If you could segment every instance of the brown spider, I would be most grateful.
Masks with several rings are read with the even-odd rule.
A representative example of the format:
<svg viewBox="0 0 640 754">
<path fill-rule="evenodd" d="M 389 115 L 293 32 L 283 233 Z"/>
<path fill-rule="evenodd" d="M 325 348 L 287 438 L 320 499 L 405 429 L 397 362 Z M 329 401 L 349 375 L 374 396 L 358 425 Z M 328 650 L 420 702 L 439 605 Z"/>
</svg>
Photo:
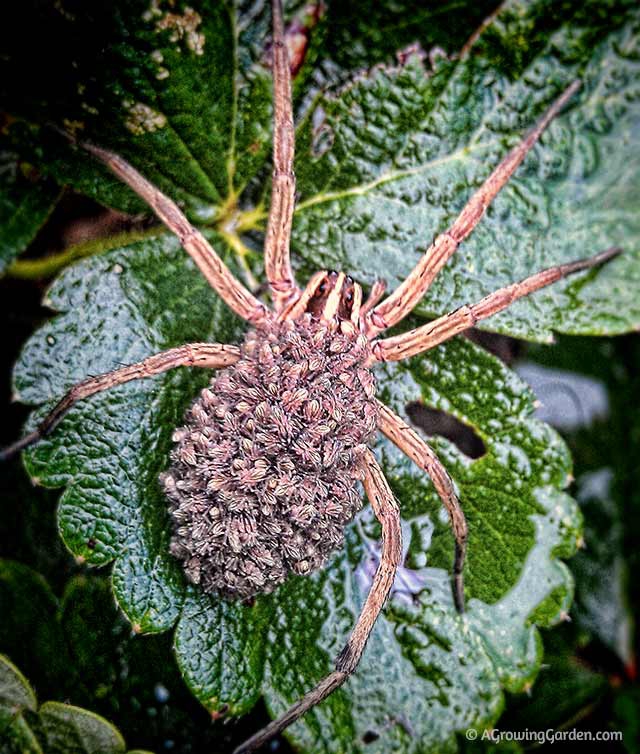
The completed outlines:
<svg viewBox="0 0 640 754">
<path fill-rule="evenodd" d="M 107 388 L 183 366 L 223 369 L 188 411 L 185 427 L 176 431 L 171 467 L 162 477 L 174 524 L 173 553 L 182 560 L 188 577 L 207 591 L 237 600 L 272 590 L 291 573 L 305 574 L 321 566 L 330 551 L 341 545 L 343 529 L 362 503 L 356 486 L 360 479 L 382 529 L 381 561 L 355 626 L 331 673 L 286 712 L 235 750 L 237 754 L 256 749 L 342 685 L 356 668 L 377 617 L 391 589 L 402 552 L 399 508 L 369 445 L 377 428 L 429 475 L 449 515 L 455 538 L 453 593 L 457 610 L 464 610 L 463 568 L 468 531 L 450 476 L 426 441 L 376 398 L 372 368 L 379 362 L 405 359 L 431 349 L 527 295 L 572 273 L 602 264 L 621 250 L 612 248 L 593 257 L 549 268 L 405 333 L 384 339 L 378 335 L 406 317 L 421 299 L 440 270 L 471 231 L 544 130 L 581 85 L 575 80 L 556 100 L 529 134 L 506 156 L 468 202 L 451 227 L 437 236 L 406 280 L 383 301 L 384 282 L 376 282 L 364 303 L 361 287 L 342 272 L 317 271 L 302 290 L 296 284 L 290 262 L 289 247 L 295 200 L 294 139 L 289 61 L 284 38 L 281 0 L 273 0 L 273 63 L 274 97 L 273 184 L 264 255 L 273 309 L 268 308 L 236 279 L 199 231 L 192 227 L 180 209 L 119 156 L 89 143 L 80 144 L 134 190 L 178 238 L 214 290 L 251 327 L 242 346 L 206 343 L 187 344 L 149 357 L 140 362 L 79 383 L 66 394 L 36 430 L 2 452 L 5 459 L 51 432 L 73 404 Z"/>
</svg>

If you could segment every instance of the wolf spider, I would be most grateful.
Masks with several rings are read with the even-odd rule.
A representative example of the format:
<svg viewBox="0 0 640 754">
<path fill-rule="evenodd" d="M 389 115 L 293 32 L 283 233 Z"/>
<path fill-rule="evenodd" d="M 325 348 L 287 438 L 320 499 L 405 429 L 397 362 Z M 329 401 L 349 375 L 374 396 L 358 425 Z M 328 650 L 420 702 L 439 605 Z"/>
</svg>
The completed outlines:
<svg viewBox="0 0 640 754">
<path fill-rule="evenodd" d="M 184 366 L 223 370 L 187 415 L 190 426 L 179 430 L 172 468 L 163 478 L 177 529 L 188 541 L 173 541 L 173 553 L 183 559 L 187 575 L 206 590 L 240 600 L 272 589 L 291 573 L 306 573 L 319 567 L 330 551 L 340 545 L 344 524 L 353 517 L 361 501 L 356 482 L 360 480 L 382 529 L 381 559 L 359 617 L 333 671 L 285 713 L 236 749 L 236 754 L 255 750 L 341 686 L 356 668 L 379 613 L 391 589 L 402 554 L 400 513 L 392 492 L 369 445 L 376 428 L 429 475 L 449 515 L 455 539 L 453 595 L 457 611 L 464 611 L 463 567 L 468 534 L 466 521 L 450 476 L 426 441 L 376 398 L 371 368 L 380 362 L 401 360 L 423 353 L 509 306 L 513 302 L 572 273 L 602 264 L 621 251 L 615 247 L 590 258 L 548 268 L 402 334 L 384 338 L 379 335 L 405 318 L 422 298 L 433 281 L 552 120 L 581 85 L 575 80 L 555 101 L 532 130 L 503 159 L 468 202 L 451 226 L 436 237 L 407 278 L 384 299 L 385 283 L 375 281 L 365 302 L 361 286 L 343 273 L 318 271 L 302 289 L 296 284 L 288 253 L 295 202 L 294 137 L 289 60 L 284 34 L 281 0 L 272 0 L 274 115 L 272 195 L 264 248 L 266 274 L 274 308 L 268 308 L 233 275 L 200 232 L 189 223 L 183 212 L 121 157 L 90 143 L 79 144 L 134 190 L 177 237 L 213 289 L 251 328 L 243 346 L 192 342 L 74 385 L 35 430 L 2 452 L 4 459 L 48 435 L 74 403 L 108 388 Z M 268 459 L 241 469 L 243 484 L 230 484 L 235 461 L 219 449 L 232 435 L 258 437 L 256 424 L 266 411 L 281 428 L 263 441 L 272 449 Z M 241 513 L 218 521 L 215 545 L 189 540 L 189 525 L 193 525 L 194 495 L 205 508 L 229 501 Z M 197 482 L 184 480 L 205 452 L 221 455 L 198 498 Z M 287 487 L 278 476 L 277 458 L 296 447 Z M 286 507 L 287 496 L 301 501 L 294 480 L 325 492 L 307 492 L 300 505 Z M 286 555 L 262 547 L 277 528 Z M 254 407 L 239 399 L 232 403 L 237 390 L 254 395 Z M 242 517 L 242 505 L 257 506 L 252 520 Z M 315 429 L 302 442 L 305 418 Z M 315 544 L 306 547 L 301 531 Z M 226 391 L 232 404 L 218 398 Z M 339 436 L 328 452 L 326 443 Z M 270 390 L 271 404 L 262 400 Z"/>
</svg>

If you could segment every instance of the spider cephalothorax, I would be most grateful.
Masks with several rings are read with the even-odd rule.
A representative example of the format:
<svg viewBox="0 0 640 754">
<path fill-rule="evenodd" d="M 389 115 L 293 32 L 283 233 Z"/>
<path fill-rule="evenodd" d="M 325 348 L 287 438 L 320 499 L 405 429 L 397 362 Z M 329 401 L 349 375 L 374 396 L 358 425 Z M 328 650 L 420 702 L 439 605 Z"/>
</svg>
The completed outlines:
<svg viewBox="0 0 640 754">
<path fill-rule="evenodd" d="M 356 481 L 360 479 L 382 532 L 381 559 L 360 614 L 333 671 L 279 718 L 239 747 L 236 754 L 256 749 L 334 691 L 355 670 L 402 560 L 400 511 L 369 444 L 377 429 L 429 475 L 449 515 L 455 539 L 453 599 L 458 611 L 464 610 L 463 570 L 468 533 L 464 514 L 451 477 L 425 439 L 374 396 L 373 365 L 419 355 L 508 307 L 514 301 L 571 274 L 604 263 L 621 250 L 613 248 L 587 259 L 550 267 L 414 329 L 389 337 L 377 337 L 408 316 L 548 125 L 581 86 L 574 80 L 547 109 L 536 126 L 502 160 L 467 202 L 448 229 L 440 231 L 407 278 L 383 301 L 384 284 L 377 280 L 364 304 L 360 287 L 342 273 L 317 272 L 302 290 L 296 283 L 288 252 L 295 201 L 294 138 L 290 77 L 280 0 L 273 0 L 274 141 L 271 204 L 264 248 L 265 268 L 274 309 L 270 309 L 233 276 L 216 252 L 176 205 L 118 155 L 88 143 L 81 144 L 143 198 L 172 232 L 228 307 L 252 325 L 242 346 L 194 342 L 148 357 L 142 361 L 87 380 L 72 388 L 35 430 L 0 454 L 5 458 L 48 435 L 74 403 L 110 387 L 184 366 L 221 370 L 188 411 L 185 426 L 176 431 L 171 467 L 162 477 L 174 523 L 173 553 L 183 561 L 189 578 L 206 590 L 237 599 L 272 590 L 291 573 L 305 574 L 321 566 L 329 552 L 342 544 L 343 528 L 361 505 Z"/>
<path fill-rule="evenodd" d="M 370 353 L 368 339 L 353 327 L 329 329 L 327 322 L 308 311 L 293 321 L 269 318 L 246 334 L 239 360 L 219 373 L 188 410 L 184 426 L 174 432 L 176 446 L 171 455 L 172 466 L 161 478 L 169 503 L 174 526 L 172 553 L 182 560 L 189 579 L 209 592 L 240 599 L 271 591 L 292 573 L 304 575 L 322 566 L 330 552 L 342 546 L 345 526 L 363 504 L 357 481 L 362 478 L 362 456 L 376 429 L 378 416 L 373 374 L 366 366 Z"/>
</svg>

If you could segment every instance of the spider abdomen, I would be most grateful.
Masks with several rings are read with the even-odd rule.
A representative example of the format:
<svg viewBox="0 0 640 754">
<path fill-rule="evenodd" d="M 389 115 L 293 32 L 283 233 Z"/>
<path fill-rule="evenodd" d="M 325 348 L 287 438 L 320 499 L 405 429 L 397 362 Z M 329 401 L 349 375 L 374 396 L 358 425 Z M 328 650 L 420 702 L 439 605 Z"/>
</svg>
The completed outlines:
<svg viewBox="0 0 640 754">
<path fill-rule="evenodd" d="M 175 431 L 170 469 L 161 477 L 174 527 L 171 552 L 182 561 L 188 578 L 206 591 L 244 600 L 258 593 L 270 592 L 292 573 L 306 574 L 322 566 L 330 552 L 343 545 L 344 528 L 362 505 L 358 486 L 360 459 L 377 426 L 374 377 L 365 365 L 370 352 L 366 338 L 356 333 L 332 333 L 321 322 L 306 315 L 295 321 L 271 322 L 247 333 L 239 362 L 219 372 L 186 413 L 185 426 Z"/>
</svg>

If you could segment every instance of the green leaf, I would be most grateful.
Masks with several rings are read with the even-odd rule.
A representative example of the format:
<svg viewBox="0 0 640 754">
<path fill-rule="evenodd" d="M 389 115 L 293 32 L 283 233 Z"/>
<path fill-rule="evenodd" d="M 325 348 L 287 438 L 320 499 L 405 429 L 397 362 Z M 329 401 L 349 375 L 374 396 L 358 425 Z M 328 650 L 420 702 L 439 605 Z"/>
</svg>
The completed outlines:
<svg viewBox="0 0 640 754">
<path fill-rule="evenodd" d="M 0 655 L 0 740 L 3 752 L 27 754 L 124 754 L 126 748 L 123 738 L 115 727 L 103 718 L 82 708 L 56 702 L 46 702 L 38 708 L 35 694 L 24 676 L 4 655 Z"/>
<path fill-rule="evenodd" d="M 573 502 L 559 490 L 567 483 L 569 461 L 565 446 L 550 429 L 530 417 L 533 399 L 524 385 L 492 357 L 462 340 L 434 350 L 420 361 L 390 369 L 381 378 L 383 400 L 403 414 L 406 402 L 420 398 L 432 408 L 445 409 L 478 431 L 488 452 L 473 462 L 444 441 L 436 445 L 458 487 L 471 531 L 466 588 L 473 597 L 466 617 L 457 617 L 451 603 L 449 580 L 453 548 L 451 536 L 428 478 L 386 441 L 380 447 L 386 473 L 401 504 L 408 552 L 394 598 L 377 627 L 359 671 L 349 684 L 293 728 L 291 735 L 303 751 L 353 751 L 359 740 L 376 738 L 366 746 L 368 751 L 456 751 L 454 731 L 491 726 L 502 709 L 502 687 L 519 692 L 531 682 L 539 667 L 542 651 L 533 623 L 552 625 L 567 610 L 572 591 L 570 575 L 554 557 L 572 553 L 581 522 Z M 267 703 L 274 714 L 281 712 L 304 691 L 310 677 L 318 678 L 330 671 L 333 658 L 346 638 L 368 589 L 378 549 L 378 528 L 365 513 L 352 528 L 348 547 L 316 578 L 297 581 L 275 595 L 277 615 L 272 619 L 265 682 Z"/>
<path fill-rule="evenodd" d="M 358 3 L 333 3 L 327 16 L 328 27 L 324 50 L 331 64 L 323 63 L 332 73 L 335 66 L 341 68 L 344 78 L 355 70 L 371 67 L 372 63 L 394 62 L 398 52 L 418 43 L 425 51 L 437 46 L 453 54 L 462 47 L 471 34 L 496 7 L 491 0 L 462 4 L 453 0 L 436 3 L 417 3 L 406 0 L 387 0 L 366 6 Z"/>
<path fill-rule="evenodd" d="M 385 367 L 380 379 L 382 399 L 409 422 L 404 406 L 420 398 L 429 407 L 447 412 L 475 431 L 485 445 L 486 453 L 472 463 L 445 440 L 434 443 L 457 482 L 468 520 L 481 534 L 479 551 L 470 543 L 467 585 L 473 594 L 489 602 L 497 601 L 518 579 L 536 529 L 534 515 L 545 511 L 551 505 L 537 489 L 550 486 L 561 489 L 568 483 L 570 459 L 563 442 L 549 427 L 530 418 L 533 396 L 522 382 L 487 353 L 463 340 L 457 340 L 402 365 Z M 396 495 L 414 510 L 424 509 L 425 499 L 431 498 L 431 515 L 439 510 L 439 501 L 425 475 L 415 468 L 406 456 L 394 448 L 385 446 L 384 451 L 391 479 L 396 482 Z M 440 521 L 431 537 L 440 562 L 449 569 L 452 565 L 453 541 L 447 522 Z M 486 557 L 503 549 L 507 552 L 498 560 Z M 511 502 L 515 496 L 518 500 L 517 507 Z"/>
<path fill-rule="evenodd" d="M 29 711 L 35 711 L 37 707 L 37 702 L 35 694 L 24 676 L 6 657 L 0 654 L 0 738 L 1 750 L 10 754 L 42 754 L 42 750 L 24 718 L 24 712 Z"/>
<path fill-rule="evenodd" d="M 37 703 L 35 695 L 27 681 L 17 668 L 3 656 L 0 661 L 0 707 L 5 708 L 9 707 L 15 709 L 15 713 L 19 714 L 24 710 L 30 710 L 35 711 Z"/>
<path fill-rule="evenodd" d="M 44 754 L 42 749 L 33 732 L 23 717 L 21 716 L 14 719 L 10 727 L 6 728 L 0 727 L 0 731 L 3 737 L 3 754 Z"/>
<path fill-rule="evenodd" d="M 132 383 L 81 405 L 65 424 L 65 446 L 41 443 L 27 462 L 30 473 L 44 486 L 70 485 L 61 498 L 58 513 L 61 532 L 68 547 L 81 559 L 96 565 L 114 561 L 114 591 L 120 606 L 139 631 L 162 631 L 173 625 L 179 613 L 184 589 L 182 576 L 176 561 L 168 557 L 168 519 L 158 481 L 169 448 L 172 428 L 178 425 L 191 395 L 206 384 L 207 374 L 198 371 L 180 370 L 166 374 L 162 379 Z M 16 372 L 16 389 L 23 400 L 35 403 L 60 394 L 87 373 L 101 373 L 180 343 L 201 340 L 234 340 L 237 324 L 222 316 L 222 305 L 190 263 L 186 266 L 176 240 L 166 237 L 142 242 L 120 252 L 82 263 L 68 270 L 50 290 L 46 303 L 65 314 L 50 322 L 27 344 Z M 97 294 L 91 317 L 77 321 L 80 302 Z M 68 336 L 73 332 L 87 347 L 80 350 Z"/>
<path fill-rule="evenodd" d="M 320 264 L 349 270 L 367 284 L 382 276 L 394 288 L 408 273 L 431 240 L 449 225 L 471 194 L 570 82 L 580 78 L 582 89 L 554 122 L 477 228 L 441 274 L 417 311 L 426 317 L 440 314 L 545 267 L 593 254 L 616 244 L 626 253 L 603 269 L 575 276 L 518 303 L 483 326 L 529 340 L 549 341 L 554 333 L 616 334 L 640 327 L 636 290 L 640 279 L 640 228 L 635 198 L 640 188 L 638 59 L 635 54 L 640 16 L 636 3 L 626 0 L 554 3 L 510 0 L 473 33 L 488 8 L 484 3 L 465 4 L 456 14 L 448 4 L 409 11 L 403 5 L 383 3 L 373 11 L 358 5 L 328 8 L 317 28 L 311 28 L 310 57 L 295 87 L 301 106 L 296 167 L 300 200 L 294 223 L 294 250 L 309 271 Z M 161 188 L 184 204 L 193 218 L 233 237 L 234 248 L 254 247 L 266 216 L 270 146 L 269 13 L 262 7 L 204 0 L 176 9 L 140 0 L 105 8 L 84 5 L 67 14 L 48 6 L 25 4 L 29 44 L 18 35 L 10 41 L 1 91 L 15 117 L 7 128 L 9 143 L 50 175 L 118 208 L 139 211 L 143 207 L 130 191 L 41 122 L 51 123 L 120 152 Z M 378 67 L 348 79 L 348 86 L 318 95 L 309 65 L 334 58 L 344 80 L 344 67 L 389 62 L 391 46 L 416 40 L 445 46 L 450 56 L 405 54 L 399 67 Z M 28 56 L 34 37 L 52 69 L 45 71 Z"/>
<path fill-rule="evenodd" d="M 398 68 L 378 67 L 337 92 L 324 95 L 306 120 L 298 141 L 296 168 L 300 198 L 294 221 L 294 249 L 310 266 L 352 270 L 368 283 L 381 276 L 393 289 L 404 279 L 433 238 L 449 226 L 473 192 L 570 82 L 580 78 L 583 87 L 554 122 L 429 291 L 418 310 L 427 317 L 442 314 L 545 267 L 594 254 L 613 245 L 621 245 L 626 254 L 605 269 L 570 279 L 516 304 L 486 324 L 490 329 L 533 340 L 550 340 L 553 331 L 594 334 L 620 333 L 640 325 L 637 290 L 640 279 L 640 230 L 636 198 L 640 189 L 640 157 L 636 146 L 640 133 L 640 98 L 637 50 L 640 16 L 636 3 L 571 2 L 563 4 L 512 1 L 504 4 L 461 58 L 435 57 L 432 68 L 416 53 Z"/>
<path fill-rule="evenodd" d="M 40 707 L 38 730 L 44 744 L 45 751 L 55 754 L 119 754 L 125 752 L 125 743 L 118 731 L 104 719 L 84 709 L 56 702 L 46 702 Z"/>
<path fill-rule="evenodd" d="M 39 178 L 35 172 L 19 162 L 14 154 L 2 151 L 0 155 L 0 275 L 6 268 L 30 243 L 51 212 L 59 196 L 59 190 L 52 181 Z"/>
<path fill-rule="evenodd" d="M 427 405 L 451 412 L 478 432 L 488 452 L 473 462 L 443 440 L 435 445 L 455 478 L 471 527 L 467 580 L 471 611 L 464 617 L 456 616 L 450 597 L 451 536 L 428 479 L 386 442 L 378 448 L 403 510 L 407 551 L 404 578 L 414 584 L 415 604 L 398 594 L 377 628 L 361 670 L 348 685 L 290 733 L 302 747 L 314 737 L 329 752 L 335 740 L 343 752 L 372 730 L 380 737 L 371 750 L 387 750 L 393 741 L 409 752 L 416 743 L 433 751 L 453 747 L 454 733 L 472 724 L 489 726 L 501 711 L 502 689 L 521 690 L 536 674 L 540 661 L 540 646 L 533 623 L 551 625 L 567 607 L 572 592 L 569 574 L 555 558 L 571 555 L 581 523 L 572 502 L 560 491 L 568 479 L 569 459 L 564 445 L 548 427 L 530 418 L 533 397 L 523 384 L 494 358 L 463 340 L 450 343 L 407 365 L 387 366 L 380 373 L 381 397 L 402 414 L 407 403 L 421 398 Z M 207 376 L 185 370 L 120 387 L 76 406 L 56 433 L 27 453 L 28 468 L 44 486 L 66 485 L 59 509 L 60 530 L 74 554 L 98 565 L 115 560 L 114 589 L 120 605 L 138 631 L 163 631 L 180 617 L 175 643 L 178 660 L 190 688 L 210 710 L 235 714 L 248 710 L 262 691 L 275 714 L 330 669 L 332 658 L 349 631 L 369 584 L 379 533 L 367 510 L 349 530 L 347 547 L 324 571 L 310 579 L 294 579 L 272 596 L 256 600 L 255 606 L 227 605 L 190 589 L 184 597 L 184 578 L 167 548 L 168 521 L 156 477 L 166 466 L 171 433 Z M 49 290 L 48 303 L 60 313 L 30 341 L 16 370 L 16 388 L 24 400 L 34 402 L 60 395 L 77 380 L 188 340 L 237 340 L 237 325 L 205 286 L 174 240 L 164 237 L 111 252 L 68 269 Z M 404 716 L 417 738 L 409 736 L 401 725 L 385 726 L 386 715 Z"/>
<path fill-rule="evenodd" d="M 272 611 L 259 601 L 255 608 L 249 610 L 237 603 L 227 603 L 190 588 L 175 635 L 175 649 L 182 674 L 192 692 L 208 709 L 234 715 L 240 715 L 250 711 L 260 695 L 266 650 L 265 642 Z"/>
<path fill-rule="evenodd" d="M 212 730 L 206 712 L 195 703 L 185 686 L 172 655 L 170 638 L 167 634 L 140 636 L 132 633 L 129 623 L 115 606 L 109 576 L 92 573 L 71 579 L 64 590 L 58 613 L 58 620 L 67 640 L 72 663 L 87 690 L 87 698 L 97 712 L 115 720 L 128 739 L 144 742 L 148 747 L 160 749 L 171 739 L 177 751 L 190 746 L 196 751 L 219 750 L 219 731 Z"/>
<path fill-rule="evenodd" d="M 640 351 L 636 336 L 615 339 L 561 338 L 555 348 L 535 347 L 527 350 L 527 360 L 517 370 L 528 378 L 541 403 L 537 413 L 561 430 L 572 451 L 575 463 L 576 495 L 585 517 L 584 543 L 570 563 L 577 584 L 571 623 L 556 628 L 544 636 L 545 658 L 543 668 L 528 698 L 513 698 L 500 722 L 500 730 L 546 730 L 579 726 L 606 727 L 621 731 L 626 751 L 637 738 L 633 721 L 624 712 L 633 708 L 635 667 L 633 653 L 634 583 L 628 574 L 634 572 L 638 526 L 637 470 L 634 454 L 627 451 L 638 441 L 638 414 L 631 409 L 638 393 L 638 362 Z"/>
<path fill-rule="evenodd" d="M 9 40 L 0 94 L 17 119 L 8 126 L 8 139 L 25 152 L 40 158 L 45 170 L 61 183 L 68 183 L 104 203 L 132 212 L 144 209 L 140 201 L 105 170 L 69 146 L 63 138 L 43 123 L 41 112 L 47 112 L 46 124 L 55 123 L 79 136 L 118 150 L 134 162 L 151 180 L 185 204 L 203 223 L 215 219 L 217 208 L 234 197 L 261 166 L 270 147 L 271 79 L 267 69 L 256 61 L 262 54 L 269 14 L 236 8 L 235 3 L 200 0 L 180 9 L 141 0 L 114 5 L 78 5 L 70 13 L 46 4 L 25 3 L 19 10 L 25 20 L 15 28 L 29 30 L 31 47 L 39 48 L 37 60 L 27 54 L 20 32 Z"/>
</svg>

